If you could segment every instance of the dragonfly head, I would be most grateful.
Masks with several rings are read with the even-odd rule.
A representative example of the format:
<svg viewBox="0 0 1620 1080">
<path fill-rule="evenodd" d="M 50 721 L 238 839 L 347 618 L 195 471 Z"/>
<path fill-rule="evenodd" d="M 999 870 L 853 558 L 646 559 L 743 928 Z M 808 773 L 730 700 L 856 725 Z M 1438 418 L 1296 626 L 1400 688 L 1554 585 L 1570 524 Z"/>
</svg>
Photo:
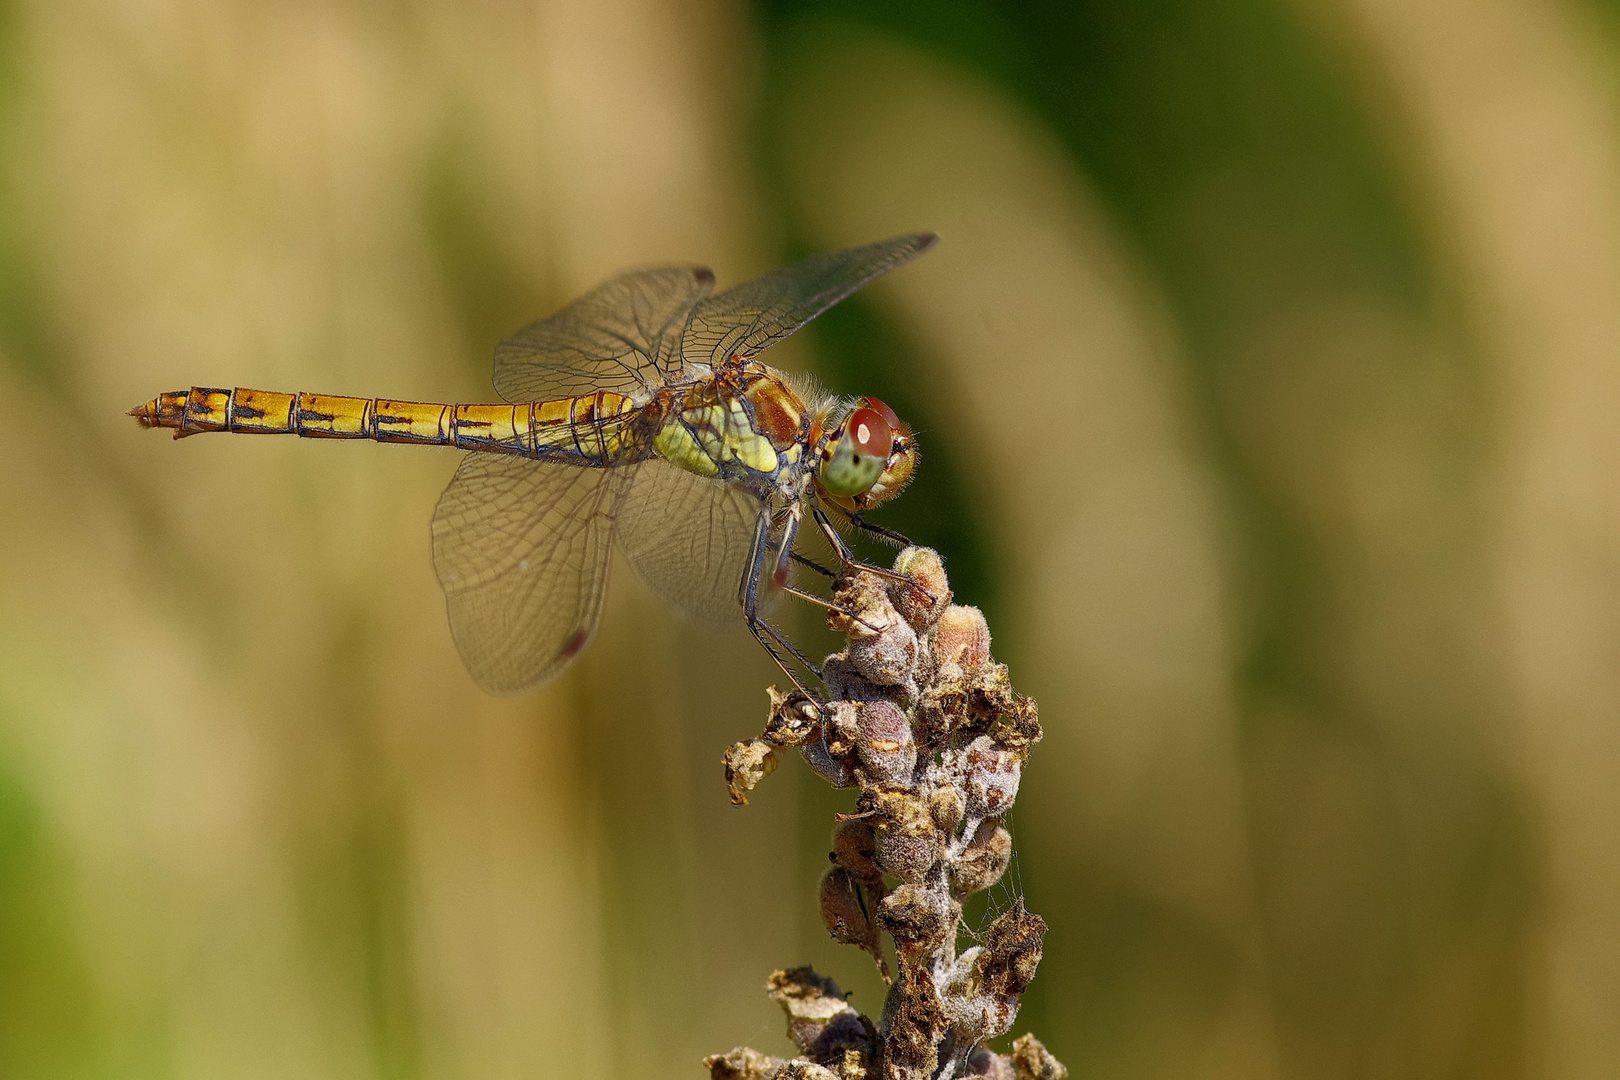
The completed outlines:
<svg viewBox="0 0 1620 1080">
<path fill-rule="evenodd" d="M 859 511 L 881 504 L 899 493 L 909 481 L 916 464 L 915 440 L 911 429 L 882 401 L 869 397 L 858 399 L 848 414 L 820 443 L 816 480 L 819 492 L 826 500 L 849 511 Z"/>
</svg>

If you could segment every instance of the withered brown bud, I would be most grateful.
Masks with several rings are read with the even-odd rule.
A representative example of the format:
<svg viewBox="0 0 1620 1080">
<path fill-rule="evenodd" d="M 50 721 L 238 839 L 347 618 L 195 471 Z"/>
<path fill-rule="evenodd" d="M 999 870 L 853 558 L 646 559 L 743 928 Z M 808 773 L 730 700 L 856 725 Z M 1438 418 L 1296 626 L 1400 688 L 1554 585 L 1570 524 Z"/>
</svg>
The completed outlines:
<svg viewBox="0 0 1620 1080">
<path fill-rule="evenodd" d="M 925 799 L 909 791 L 879 790 L 876 799 L 877 813 L 873 823 L 875 838 L 874 850 L 876 860 L 883 869 L 908 882 L 920 881 L 944 851 L 945 836 L 934 823 Z"/>
<path fill-rule="evenodd" d="M 777 763 L 773 747 L 763 740 L 756 739 L 733 744 L 725 753 L 722 760 L 725 769 L 726 781 L 732 804 L 747 805 L 746 793 L 753 790 L 763 778 L 775 770 Z"/>
<path fill-rule="evenodd" d="M 819 1064 L 799 1059 L 794 1059 L 786 1063 L 776 1080 L 840 1080 L 839 1074 Z"/>
<path fill-rule="evenodd" d="M 879 919 L 883 927 L 893 937 L 897 950 L 903 958 L 920 956 L 937 951 L 954 932 L 961 907 L 939 893 L 917 884 L 903 884 L 885 897 L 880 907 Z"/>
<path fill-rule="evenodd" d="M 972 671 L 987 664 L 990 659 L 990 633 L 982 612 L 976 607 L 952 605 L 944 611 L 930 636 L 930 648 L 937 664 L 955 664 L 965 671 Z"/>
<path fill-rule="evenodd" d="M 873 953 L 879 952 L 879 941 L 876 927 L 868 910 L 859 884 L 843 866 L 832 866 L 823 875 L 820 888 L 820 907 L 824 924 L 835 941 L 854 945 Z"/>
<path fill-rule="evenodd" d="M 1020 897 L 1010 909 L 997 918 L 986 932 L 984 950 L 976 965 L 980 980 L 989 991 L 1005 1002 L 1020 996 L 1033 979 L 1042 955 L 1042 943 L 1046 927 L 1044 920 L 1027 912 Z"/>
<path fill-rule="evenodd" d="M 1017 794 L 1022 766 L 1016 755 L 999 747 L 989 736 L 981 736 L 973 741 L 965 752 L 964 767 L 964 784 L 968 812 L 976 816 L 989 816 L 1001 814 L 1011 806 Z"/>
<path fill-rule="evenodd" d="M 875 1047 L 875 1031 L 870 1022 L 849 1004 L 835 982 L 818 974 L 808 967 L 773 973 L 767 985 L 767 993 L 784 1010 L 788 1023 L 788 1034 L 798 1048 L 814 1062 L 824 1065 L 841 1066 L 847 1051 L 852 1050 L 868 1056 Z"/>
<path fill-rule="evenodd" d="M 861 636 L 851 633 L 847 655 L 850 663 L 862 676 L 876 686 L 885 687 L 898 685 L 912 678 L 918 657 L 919 645 L 915 631 L 905 622 L 896 617 L 891 624 L 875 635 Z"/>
<path fill-rule="evenodd" d="M 1010 863 L 1012 851 L 1012 838 L 1009 832 L 992 821 L 982 822 L 972 840 L 953 865 L 951 873 L 952 894 L 960 899 L 977 893 L 993 886 L 1000 880 Z"/>
<path fill-rule="evenodd" d="M 835 702 L 855 702 L 887 700 L 885 691 L 868 680 L 853 666 L 846 653 L 836 653 L 827 657 L 823 665 L 823 681 L 827 687 L 830 699 Z"/>
<path fill-rule="evenodd" d="M 948 834 L 953 832 L 961 821 L 965 811 L 965 798 L 954 786 L 938 786 L 929 796 L 929 812 L 934 823 L 941 832 Z"/>
<path fill-rule="evenodd" d="M 819 709 L 800 692 L 784 693 L 774 685 L 767 689 L 771 704 L 769 718 L 762 738 L 778 746 L 799 746 L 814 736 L 819 719 Z"/>
<path fill-rule="evenodd" d="M 915 630 L 927 630 L 949 605 L 951 594 L 940 555 L 930 548 L 910 547 L 903 550 L 896 559 L 893 569 L 909 578 L 910 582 L 889 580 L 888 585 L 890 598 L 895 609 Z"/>
<path fill-rule="evenodd" d="M 800 747 L 801 755 L 810 767 L 836 788 L 852 787 L 857 784 L 854 767 L 855 762 L 853 753 L 836 754 L 830 748 L 826 735 L 827 724 L 818 729 L 817 737 Z"/>
<path fill-rule="evenodd" d="M 844 868 L 858 881 L 875 881 L 883 875 L 883 869 L 875 860 L 875 833 L 869 820 L 865 818 L 853 818 L 842 822 L 834 830 L 830 856 L 833 862 Z"/>
<path fill-rule="evenodd" d="M 1027 1033 L 1013 1040 L 1011 1062 L 1017 1080 L 1066 1080 L 1068 1071 L 1040 1042 L 1033 1034 Z"/>
<path fill-rule="evenodd" d="M 900 707 L 891 701 L 873 701 L 855 706 L 857 729 L 856 743 L 860 758 L 870 777 L 877 782 L 900 784 L 910 781 L 917 758 L 917 751 L 910 726 Z"/>
<path fill-rule="evenodd" d="M 711 1080 L 770 1080 L 779 1075 L 786 1063 L 783 1059 L 761 1053 L 748 1047 L 739 1047 L 723 1055 L 711 1055 L 703 1059 L 704 1066 L 710 1070 Z"/>
</svg>

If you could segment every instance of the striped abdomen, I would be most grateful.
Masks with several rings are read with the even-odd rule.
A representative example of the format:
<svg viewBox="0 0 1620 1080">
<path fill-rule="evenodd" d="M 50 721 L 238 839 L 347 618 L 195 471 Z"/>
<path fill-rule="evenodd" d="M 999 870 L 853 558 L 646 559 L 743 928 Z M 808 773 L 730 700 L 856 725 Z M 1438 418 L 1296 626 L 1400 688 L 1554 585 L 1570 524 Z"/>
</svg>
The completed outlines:
<svg viewBox="0 0 1620 1080">
<path fill-rule="evenodd" d="M 627 396 L 604 391 L 577 397 L 522 404 L 439 404 L 308 394 L 286 394 L 239 388 L 232 390 L 194 387 L 187 391 L 166 392 L 130 412 L 146 427 L 174 428 L 176 438 L 209 431 L 296 435 L 312 438 L 360 438 L 378 441 L 454 446 L 463 449 L 570 460 L 582 464 L 607 464 L 633 449 L 632 421 L 638 409 Z"/>
</svg>

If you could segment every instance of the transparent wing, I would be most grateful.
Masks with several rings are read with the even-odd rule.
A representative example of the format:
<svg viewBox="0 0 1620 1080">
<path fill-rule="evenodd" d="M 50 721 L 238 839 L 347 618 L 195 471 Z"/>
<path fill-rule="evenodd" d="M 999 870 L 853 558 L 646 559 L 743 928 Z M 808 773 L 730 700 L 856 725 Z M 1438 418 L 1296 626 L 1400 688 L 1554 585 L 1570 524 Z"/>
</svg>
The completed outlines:
<svg viewBox="0 0 1620 1080">
<path fill-rule="evenodd" d="M 637 466 L 618 513 L 618 538 L 633 567 L 655 592 L 693 620 L 727 629 L 741 627 L 740 585 L 750 559 L 757 520 L 764 509 L 760 500 L 732 484 L 690 473 L 656 457 Z"/>
<path fill-rule="evenodd" d="M 701 267 L 657 267 L 630 272 L 613 278 L 554 315 L 534 323 L 499 344 L 495 356 L 493 385 L 503 399 L 516 403 L 559 398 L 603 389 L 626 393 L 661 385 L 680 359 L 679 342 L 692 308 L 712 290 L 713 272 Z"/>
<path fill-rule="evenodd" d="M 935 234 L 921 232 L 839 252 L 815 256 L 755 280 L 737 286 L 697 303 L 681 346 L 687 363 L 718 364 L 735 354 L 746 359 L 798 330 L 802 325 L 870 281 L 928 250 L 938 240 Z"/>
<path fill-rule="evenodd" d="M 479 686 L 493 693 L 514 693 L 556 676 L 582 649 L 596 629 L 605 590 L 615 502 L 626 483 L 625 471 L 593 469 L 497 454 L 468 453 L 436 506 L 432 524 L 434 566 L 445 596 L 452 635 L 467 669 Z"/>
</svg>

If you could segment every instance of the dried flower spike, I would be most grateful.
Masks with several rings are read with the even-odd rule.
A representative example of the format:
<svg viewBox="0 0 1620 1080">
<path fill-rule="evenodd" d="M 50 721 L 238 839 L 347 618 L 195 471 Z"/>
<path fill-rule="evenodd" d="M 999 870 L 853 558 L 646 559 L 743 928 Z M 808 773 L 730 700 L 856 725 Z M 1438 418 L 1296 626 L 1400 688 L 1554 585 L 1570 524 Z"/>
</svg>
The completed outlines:
<svg viewBox="0 0 1620 1080">
<path fill-rule="evenodd" d="M 869 572 L 847 573 L 837 581 L 831 627 L 846 635 L 846 647 L 823 665 L 827 699 L 816 704 L 771 688 L 771 714 L 761 738 L 734 746 L 726 755 L 727 782 L 735 803 L 771 772 L 778 747 L 796 746 L 812 769 L 836 787 L 859 787 L 858 812 L 844 817 L 833 832 L 829 866 L 819 887 L 822 916 L 834 940 L 858 946 L 876 958 L 887 979 L 881 936 L 891 939 L 900 966 L 876 1023 L 851 1008 L 835 985 L 806 968 L 773 974 L 769 991 L 788 1015 L 789 1033 L 802 1056 L 786 1061 L 743 1048 L 704 1060 L 715 1080 L 956 1080 L 1063 1080 L 1067 1071 L 1030 1034 L 1018 1038 L 1007 1055 L 985 1045 L 1008 1031 L 1040 960 L 1046 924 L 1017 901 L 990 924 L 981 944 L 958 954 L 963 900 L 1000 882 L 1012 855 L 1012 838 L 1001 822 L 1017 797 L 1024 761 L 1041 734 L 1035 703 L 1012 690 L 1005 667 L 992 661 L 989 630 L 979 609 L 954 605 L 942 563 L 935 551 L 912 547 L 902 551 L 894 564 L 899 580 Z"/>
</svg>

